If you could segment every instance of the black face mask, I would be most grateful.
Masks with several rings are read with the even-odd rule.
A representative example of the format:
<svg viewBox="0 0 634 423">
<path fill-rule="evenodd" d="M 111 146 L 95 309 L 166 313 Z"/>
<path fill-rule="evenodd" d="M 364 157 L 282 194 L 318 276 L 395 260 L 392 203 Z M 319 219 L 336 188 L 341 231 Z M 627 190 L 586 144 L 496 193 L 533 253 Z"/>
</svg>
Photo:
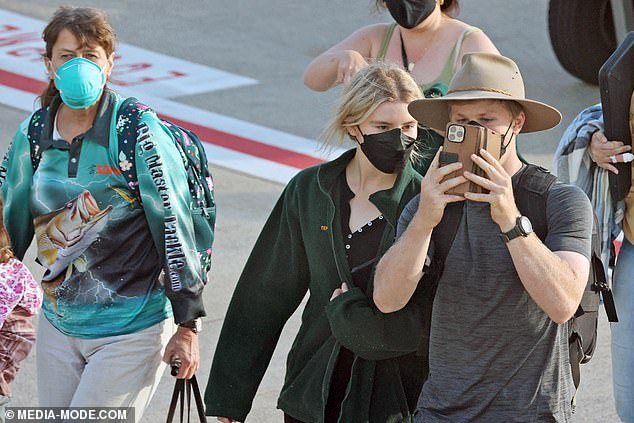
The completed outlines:
<svg viewBox="0 0 634 423">
<path fill-rule="evenodd" d="M 416 139 L 403 134 L 399 127 L 389 131 L 368 135 L 362 134 L 364 142 L 359 146 L 372 165 L 381 172 L 390 174 L 399 172 L 404 168 L 406 163 L 410 156 L 411 151 L 414 147 Z"/>
<path fill-rule="evenodd" d="M 401 26 L 408 29 L 411 29 L 417 26 L 429 16 L 430 16 L 436 6 L 436 0 L 386 0 L 386 5 L 388 10 L 396 22 Z"/>
</svg>

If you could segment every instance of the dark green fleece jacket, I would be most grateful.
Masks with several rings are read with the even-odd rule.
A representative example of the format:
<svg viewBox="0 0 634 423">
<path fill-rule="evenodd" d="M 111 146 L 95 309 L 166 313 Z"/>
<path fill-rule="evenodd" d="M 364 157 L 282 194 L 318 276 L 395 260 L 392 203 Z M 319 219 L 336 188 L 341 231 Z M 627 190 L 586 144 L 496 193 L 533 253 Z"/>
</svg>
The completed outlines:
<svg viewBox="0 0 634 423">
<path fill-rule="evenodd" d="M 223 326 L 215 354 L 205 395 L 206 415 L 229 417 L 243 422 L 251 408 L 253 399 L 273 353 L 284 325 L 309 291 L 309 297 L 303 313 L 301 326 L 287 358 L 285 381 L 278 402 L 278 408 L 297 419 L 307 423 L 322 422 L 333 369 L 341 346 L 351 350 L 355 355 L 340 422 L 409 422 L 423 382 L 427 374 L 427 352 L 417 355 L 427 337 L 431 303 L 430 295 L 421 288 L 403 310 L 389 314 L 380 313 L 372 302 L 373 281 L 369 282 L 367 293 L 353 286 L 351 273 L 346 258 L 339 212 L 336 207 L 338 179 L 356 152 L 351 149 L 334 161 L 303 170 L 289 182 L 268 219 L 256 243 L 235 289 Z M 375 193 L 370 198 L 387 221 L 378 252 L 382 254 L 393 244 L 398 217 L 409 200 L 420 191 L 420 176 L 408 164 L 391 189 Z M 351 289 L 330 302 L 333 291 L 345 281 Z"/>
</svg>

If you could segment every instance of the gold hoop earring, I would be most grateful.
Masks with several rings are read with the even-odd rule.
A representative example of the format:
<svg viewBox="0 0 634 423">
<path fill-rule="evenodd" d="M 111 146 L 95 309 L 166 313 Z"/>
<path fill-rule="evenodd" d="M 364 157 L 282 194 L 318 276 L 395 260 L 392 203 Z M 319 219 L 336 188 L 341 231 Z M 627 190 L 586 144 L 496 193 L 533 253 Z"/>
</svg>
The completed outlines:
<svg viewBox="0 0 634 423">
<path fill-rule="evenodd" d="M 439 0 L 439 2 L 438 2 L 440 6 L 443 6 L 444 4 L 444 0 Z"/>
</svg>

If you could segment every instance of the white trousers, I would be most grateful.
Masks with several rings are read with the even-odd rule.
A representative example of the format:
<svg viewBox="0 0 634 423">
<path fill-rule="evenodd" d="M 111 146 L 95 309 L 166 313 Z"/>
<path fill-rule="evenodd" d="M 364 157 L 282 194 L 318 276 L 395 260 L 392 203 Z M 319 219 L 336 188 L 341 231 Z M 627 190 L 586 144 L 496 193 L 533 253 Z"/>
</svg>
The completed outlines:
<svg viewBox="0 0 634 423">
<path fill-rule="evenodd" d="M 135 421 L 138 423 L 149 404 L 166 367 L 162 360 L 164 348 L 177 328 L 170 319 L 136 333 L 93 339 L 81 339 L 64 335 L 51 325 L 45 317 L 38 318 L 38 331 L 36 343 L 36 358 L 39 405 L 43 407 L 135 407 Z"/>
</svg>

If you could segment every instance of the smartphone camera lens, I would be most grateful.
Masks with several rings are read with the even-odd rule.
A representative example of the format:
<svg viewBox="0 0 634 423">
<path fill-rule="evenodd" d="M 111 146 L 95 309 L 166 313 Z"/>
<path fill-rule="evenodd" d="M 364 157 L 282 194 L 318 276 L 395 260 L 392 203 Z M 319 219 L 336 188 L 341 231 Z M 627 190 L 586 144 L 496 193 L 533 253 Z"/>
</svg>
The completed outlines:
<svg viewBox="0 0 634 423">
<path fill-rule="evenodd" d="M 456 137 L 456 131 L 457 127 L 455 126 L 450 126 L 448 132 L 448 140 L 454 142 Z"/>
<path fill-rule="evenodd" d="M 451 125 L 453 126 L 449 126 L 447 134 L 447 139 L 452 142 L 459 143 L 463 141 L 464 137 L 464 128 L 460 126 L 456 125 Z"/>
</svg>

